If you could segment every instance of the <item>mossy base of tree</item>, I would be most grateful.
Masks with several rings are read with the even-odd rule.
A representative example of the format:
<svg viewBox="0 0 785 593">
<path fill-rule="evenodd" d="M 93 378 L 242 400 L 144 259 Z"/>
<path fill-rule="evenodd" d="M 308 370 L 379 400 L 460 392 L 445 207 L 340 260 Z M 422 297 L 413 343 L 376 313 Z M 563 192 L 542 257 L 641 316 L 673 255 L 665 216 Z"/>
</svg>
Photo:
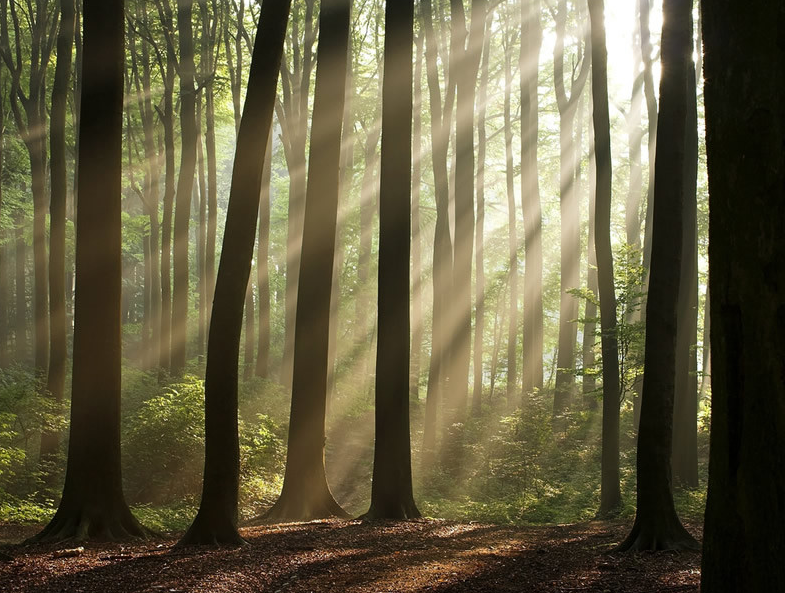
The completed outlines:
<svg viewBox="0 0 785 593">
<path fill-rule="evenodd" d="M 141 525 L 132 514 L 129 509 L 111 509 L 81 506 L 73 508 L 63 507 L 62 505 L 50 522 L 41 532 L 29 539 L 26 543 L 49 543 L 65 541 L 81 542 L 90 541 L 106 541 L 113 542 L 146 539 L 155 533 Z"/>
<path fill-rule="evenodd" d="M 348 519 L 353 518 L 334 499 L 328 490 L 327 495 L 311 496 L 300 493 L 288 496 L 283 494 L 276 502 L 263 516 L 264 521 L 268 523 L 283 522 L 308 521 L 329 518 Z"/>
<path fill-rule="evenodd" d="M 209 545 L 220 546 L 243 546 L 249 543 L 241 537 L 238 531 L 236 522 L 229 514 L 215 513 L 204 513 L 200 511 L 185 534 L 176 545 L 176 547 Z"/>
<path fill-rule="evenodd" d="M 655 518 L 643 519 L 637 518 L 629 535 L 614 551 L 620 552 L 651 551 L 700 551 L 700 544 L 683 526 L 677 517 L 667 518 L 660 516 Z"/>
</svg>

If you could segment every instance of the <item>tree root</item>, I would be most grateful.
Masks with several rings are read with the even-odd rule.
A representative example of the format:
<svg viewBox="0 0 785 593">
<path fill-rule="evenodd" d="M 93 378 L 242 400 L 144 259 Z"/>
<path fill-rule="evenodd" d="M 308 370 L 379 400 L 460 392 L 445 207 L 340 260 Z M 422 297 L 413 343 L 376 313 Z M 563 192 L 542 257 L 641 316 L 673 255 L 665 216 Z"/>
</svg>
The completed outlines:
<svg viewBox="0 0 785 593">
<path fill-rule="evenodd" d="M 321 497 L 317 501 L 311 498 L 300 496 L 287 497 L 282 495 L 276 502 L 262 517 L 264 521 L 268 523 L 309 521 L 330 518 L 347 519 L 353 518 L 331 496 Z"/>
<path fill-rule="evenodd" d="M 700 551 L 701 545 L 680 523 L 667 525 L 650 522 L 639 522 L 637 520 L 632 530 L 626 539 L 614 549 L 614 552 L 659 551 Z"/>
<path fill-rule="evenodd" d="M 249 544 L 239 533 L 235 521 L 227 516 L 210 516 L 199 512 L 184 536 L 176 543 L 176 548 L 191 546 L 244 546 Z"/>
<path fill-rule="evenodd" d="M 38 534 L 28 539 L 25 543 L 83 542 L 88 541 L 100 541 L 117 542 L 148 538 L 155 533 L 142 526 L 131 513 L 130 510 L 120 511 L 73 509 L 64 510 L 61 508 L 47 526 Z"/>
</svg>

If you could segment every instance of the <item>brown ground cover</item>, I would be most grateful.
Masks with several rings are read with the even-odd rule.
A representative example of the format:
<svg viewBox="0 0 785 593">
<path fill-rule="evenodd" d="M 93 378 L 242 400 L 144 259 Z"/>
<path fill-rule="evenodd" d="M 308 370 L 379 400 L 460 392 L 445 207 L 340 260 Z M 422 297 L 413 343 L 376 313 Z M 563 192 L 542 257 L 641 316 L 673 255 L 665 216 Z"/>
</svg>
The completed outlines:
<svg viewBox="0 0 785 593">
<path fill-rule="evenodd" d="M 0 541 L 5 559 L 0 559 L 0 593 L 136 593 L 259 592 L 282 593 L 309 592 L 371 593 L 384 592 L 460 592 L 635 593 L 698 592 L 699 584 L 700 553 L 656 553 L 614 554 L 611 549 L 627 534 L 629 523 L 600 521 L 564 526 L 518 527 L 425 520 L 413 522 L 368 523 L 335 521 L 249 527 L 240 531 L 250 544 L 241 548 L 174 548 L 176 534 L 133 544 L 89 543 L 80 554 L 58 558 L 74 545 L 6 545 L 34 534 L 38 528 L 0 525 Z M 696 537 L 700 535 L 698 526 L 689 526 Z"/>
</svg>

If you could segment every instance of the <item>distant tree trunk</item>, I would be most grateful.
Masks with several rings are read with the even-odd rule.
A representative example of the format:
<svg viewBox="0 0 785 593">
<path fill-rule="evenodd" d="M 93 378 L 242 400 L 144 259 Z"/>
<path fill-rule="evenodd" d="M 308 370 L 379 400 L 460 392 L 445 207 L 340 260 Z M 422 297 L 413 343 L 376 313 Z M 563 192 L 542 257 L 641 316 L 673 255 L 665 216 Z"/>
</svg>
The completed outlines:
<svg viewBox="0 0 785 593">
<path fill-rule="evenodd" d="M 191 201 L 196 157 L 196 137 L 195 104 L 192 17 L 193 0 L 178 0 L 177 20 L 179 51 L 181 147 L 181 160 L 177 187 L 174 226 L 174 252 L 173 262 L 174 279 L 172 309 L 172 350 L 170 366 L 171 372 L 176 377 L 184 372 L 187 355 L 187 325 L 189 278 L 188 244 Z"/>
<path fill-rule="evenodd" d="M 647 328 L 645 343 L 644 374 L 637 456 L 637 513 L 632 531 L 620 546 L 620 550 L 649 550 L 697 548 L 698 544 L 684 528 L 677 517 L 672 497 L 671 462 L 677 318 L 683 235 L 683 203 L 685 187 L 685 129 L 687 110 L 687 76 L 692 76 L 690 66 L 692 50 L 692 0 L 665 0 L 663 7 L 662 56 L 662 77 L 660 87 L 660 107 L 657 144 L 651 272 L 646 310 Z"/>
<path fill-rule="evenodd" d="M 595 410 L 598 405 L 596 377 L 593 371 L 596 363 L 595 357 L 597 305 L 593 301 L 587 300 L 585 306 L 584 317 L 586 321 L 584 327 L 582 353 L 582 364 L 584 372 L 582 379 L 582 386 L 584 409 Z M 596 161 L 594 149 L 593 132 L 590 127 L 591 138 L 589 156 L 589 222 L 587 244 L 587 288 L 596 298 L 599 294 L 596 243 L 595 239 L 596 219 Z"/>
<path fill-rule="evenodd" d="M 700 390 L 700 398 L 702 399 L 706 397 L 711 385 L 711 359 L 710 355 L 711 337 L 711 318 L 710 295 L 710 286 L 707 284 L 704 300 L 704 320 L 702 340 L 702 360 Z"/>
<path fill-rule="evenodd" d="M 420 211 L 421 203 L 422 165 L 422 72 L 424 37 L 421 32 L 415 39 L 416 50 L 414 74 L 412 173 L 412 189 L 411 224 L 412 228 L 411 245 L 412 266 L 411 353 L 409 392 L 411 401 L 419 402 L 419 393 L 424 327 L 423 303 L 422 244 Z"/>
<path fill-rule="evenodd" d="M 511 113 L 512 69 L 512 45 L 517 35 L 510 35 L 505 42 L 504 71 L 505 86 L 503 111 L 505 152 L 505 171 L 508 217 L 508 260 L 509 312 L 507 342 L 507 398 L 508 408 L 513 409 L 518 403 L 515 398 L 517 382 L 517 368 L 516 359 L 517 355 L 518 299 L 518 252 L 514 184 L 513 154 L 512 143 L 513 137 Z"/>
<path fill-rule="evenodd" d="M 782 239 L 782 224 L 785 219 L 785 186 L 784 151 L 785 109 L 781 98 L 785 93 L 785 5 L 778 2 L 746 4 L 702 0 L 705 75 L 705 93 L 710 220 L 709 229 L 709 280 L 711 289 L 713 382 L 709 479 L 702 562 L 701 592 L 708 593 L 732 593 L 785 590 L 785 545 L 783 493 L 785 489 L 785 467 L 781 461 L 785 439 L 785 347 L 783 293 L 785 274 L 785 243 Z"/>
<path fill-rule="evenodd" d="M 207 194 L 205 162 L 202 134 L 202 94 L 200 91 L 197 103 L 196 114 L 197 144 L 197 168 L 198 192 L 193 191 L 195 195 L 198 193 L 199 199 L 197 242 L 196 254 L 197 258 L 198 314 L 197 353 L 201 359 L 204 354 L 206 336 L 207 314 L 208 305 L 207 298 L 206 257 L 207 229 Z"/>
<path fill-rule="evenodd" d="M 472 0 L 470 31 L 466 30 L 463 2 L 459 0 L 451 0 L 451 18 L 458 26 L 452 28 L 452 35 L 458 34 L 460 46 L 460 67 L 456 67 L 456 116 L 455 173 L 455 219 L 453 285 L 453 305 L 455 313 L 456 331 L 451 356 L 453 363 L 450 378 L 451 405 L 446 406 L 454 416 L 452 421 L 464 419 L 468 401 L 468 381 L 471 358 L 471 286 L 474 227 L 474 112 L 477 78 L 481 56 L 487 9 L 487 0 Z"/>
<path fill-rule="evenodd" d="M 376 366 L 375 426 L 376 433 L 370 510 L 363 516 L 368 519 L 409 519 L 421 516 L 414 502 L 412 484 L 408 385 L 409 379 L 409 290 L 412 133 L 411 128 L 412 112 L 414 0 L 399 0 L 385 4 L 385 26 L 381 164 L 378 290 L 378 340 Z"/>
<path fill-rule="evenodd" d="M 247 285 L 245 299 L 245 342 L 244 347 L 243 378 L 246 380 L 252 377 L 255 367 L 255 354 L 254 350 L 255 342 L 258 338 L 255 328 L 255 306 L 253 294 L 253 282 L 251 282 L 249 276 L 249 281 Z"/>
<path fill-rule="evenodd" d="M 522 368 L 524 397 L 535 390 L 543 388 L 543 295 L 542 220 L 539 188 L 537 155 L 539 120 L 538 85 L 539 55 L 543 37 L 540 19 L 540 0 L 521 0 L 521 44 L 520 67 L 521 127 L 521 155 L 522 211 L 524 231 L 525 263 L 523 306 L 523 361 Z"/>
<path fill-rule="evenodd" d="M 648 174 L 643 261 L 648 276 L 651 264 L 654 195 L 655 187 L 655 165 L 658 117 L 657 108 L 657 99 L 655 91 L 653 75 L 653 50 L 650 38 L 650 30 L 649 25 L 651 0 L 638 0 L 638 11 L 640 19 L 640 31 L 641 53 L 643 64 L 643 87 L 646 104 L 648 124 Z"/>
<path fill-rule="evenodd" d="M 271 179 L 272 157 L 272 131 L 266 147 L 262 173 L 259 212 L 259 225 L 257 251 L 257 286 L 259 305 L 259 322 L 257 352 L 254 374 L 258 377 L 269 378 L 270 322 L 270 290 L 268 256 L 269 250 Z"/>
<path fill-rule="evenodd" d="M 580 287 L 580 213 L 578 195 L 575 185 L 576 153 L 573 134 L 575 115 L 588 75 L 591 59 L 588 51 L 589 43 L 583 43 L 581 66 L 577 74 L 570 72 L 570 88 L 568 97 L 564 82 L 564 42 L 567 19 L 567 0 L 559 0 L 556 18 L 556 42 L 554 50 L 554 80 L 560 119 L 560 175 L 561 253 L 559 334 L 557 370 L 553 409 L 554 421 L 568 410 L 574 386 L 575 350 L 577 339 L 578 299 L 567 291 Z"/>
<path fill-rule="evenodd" d="M 67 181 L 65 124 L 75 22 L 75 0 L 60 0 L 60 25 L 57 40 L 57 57 L 52 95 L 52 102 L 50 126 L 50 155 L 51 178 L 50 199 L 50 249 L 49 258 L 50 352 L 47 379 L 47 393 L 60 405 L 64 395 L 67 349 L 66 340 L 65 293 L 65 234 Z M 59 434 L 48 430 L 42 433 L 40 455 L 42 462 L 51 461 L 59 446 Z M 50 468 L 43 467 L 46 473 Z"/>
<path fill-rule="evenodd" d="M 205 383 L 205 466 L 201 503 L 196 518 L 178 544 L 237 544 L 243 541 L 237 530 L 240 462 L 238 432 L 238 366 L 244 301 L 251 269 L 262 182 L 262 170 L 270 135 L 277 83 L 290 7 L 290 1 L 263 2 L 250 70 L 245 108 L 238 133 L 223 246 L 216 283 L 215 297 L 208 339 L 208 350 Z"/>
<path fill-rule="evenodd" d="M 121 335 L 120 318 L 122 274 L 121 239 L 121 192 L 124 25 L 123 1 L 119 0 L 84 0 L 84 78 L 81 103 L 79 170 L 79 221 L 76 241 L 77 295 L 75 315 L 74 358 L 70 431 L 66 477 L 61 503 L 53 519 L 34 539 L 41 541 L 104 539 L 118 540 L 144 536 L 146 532 L 131 514 L 122 494 L 120 447 Z"/>
<path fill-rule="evenodd" d="M 432 159 L 436 205 L 436 217 L 433 262 L 433 305 L 432 334 L 423 436 L 423 465 L 431 464 L 436 448 L 437 414 L 447 386 L 447 372 L 449 357 L 448 304 L 451 293 L 452 275 L 452 242 L 449 230 L 449 189 L 447 167 L 447 151 L 449 136 L 449 126 L 452 116 L 455 89 L 453 76 L 448 76 L 448 86 L 443 105 L 442 101 L 437 61 L 438 45 L 434 30 L 431 0 L 421 0 L 421 15 L 425 38 L 425 56 L 430 104 Z"/>
<path fill-rule="evenodd" d="M 160 268 L 161 278 L 161 337 L 159 361 L 159 366 L 162 371 L 170 368 L 172 345 L 172 297 L 171 274 L 172 234 L 172 225 L 175 191 L 175 166 L 173 86 L 174 82 L 174 57 L 170 51 L 167 55 L 167 64 L 164 77 L 163 117 L 164 137 L 165 172 L 162 221 L 161 226 L 161 264 Z"/>
<path fill-rule="evenodd" d="M 291 410 L 285 475 L 281 496 L 266 516 L 273 520 L 302 520 L 347 515 L 334 499 L 327 484 L 324 465 L 326 391 L 329 331 L 329 307 L 334 257 L 334 247 L 338 200 L 341 128 L 344 103 L 346 68 L 351 9 L 351 0 L 323 0 L 319 18 L 319 36 L 316 81 L 310 152 L 297 311 Z"/>
<path fill-rule="evenodd" d="M 284 92 L 279 119 L 282 125 L 286 160 L 290 178 L 287 227 L 285 306 L 285 330 L 283 356 L 281 370 L 281 382 L 287 387 L 292 388 L 293 359 L 299 272 L 303 234 L 304 205 L 306 190 L 306 145 L 308 126 L 308 106 L 310 82 L 312 71 L 313 48 L 316 34 L 313 22 L 314 16 L 314 0 L 304 0 L 305 12 L 302 16 L 296 10 L 291 21 L 291 35 L 293 68 L 291 74 L 285 66 L 282 78 Z M 299 38 L 299 26 L 302 17 L 304 29 L 302 44 Z"/>
<path fill-rule="evenodd" d="M 206 0 L 199 0 L 199 6 L 202 23 L 202 36 L 200 65 L 204 76 L 209 77 L 204 86 L 205 131 L 204 136 L 207 176 L 207 216 L 203 275 L 204 281 L 204 299 L 206 307 L 205 334 L 208 330 L 215 285 L 215 258 L 217 227 L 217 177 L 214 98 L 215 88 L 211 78 L 215 76 L 216 65 L 215 60 L 216 46 L 218 42 L 217 30 L 219 18 L 217 14 L 217 0 L 212 1 L 213 10 L 211 19 Z"/>
<path fill-rule="evenodd" d="M 492 16 L 491 9 L 486 17 L 478 101 L 478 117 L 477 121 L 478 135 L 477 173 L 475 182 L 476 200 L 475 251 L 475 327 L 473 359 L 474 377 L 472 396 L 472 415 L 480 416 L 482 409 L 484 331 L 485 333 L 485 303 L 484 236 L 485 204 L 485 173 L 487 142 L 486 122 L 487 106 L 487 89 L 489 77 L 490 48 Z"/>
<path fill-rule="evenodd" d="M 694 64 L 689 63 L 687 74 L 687 117 L 685 129 L 686 135 L 683 212 L 683 236 L 680 283 L 678 306 L 674 406 L 672 463 L 673 479 L 676 484 L 690 488 L 698 488 L 697 414 L 698 410 L 697 350 L 698 303 L 697 205 L 696 192 L 698 161 L 698 127 L 695 71 Z"/>
<path fill-rule="evenodd" d="M 25 283 L 26 276 L 25 271 L 27 256 L 27 249 L 24 237 L 24 213 L 23 209 L 17 209 L 15 216 L 14 236 L 15 246 L 15 306 L 14 325 L 15 343 L 14 358 L 16 362 L 26 362 L 29 355 L 29 349 L 27 337 L 27 305 Z"/>
<path fill-rule="evenodd" d="M 613 262 L 611 243 L 610 221 L 612 191 L 611 174 L 612 170 L 607 80 L 607 54 L 604 21 L 604 0 L 589 0 L 589 8 L 591 29 L 593 122 L 596 163 L 596 173 L 595 234 L 599 288 L 603 362 L 603 397 L 601 499 L 599 514 L 606 515 L 616 511 L 621 502 L 619 470 L 619 411 L 620 397 L 617 336 L 616 338 L 616 301 L 614 289 Z"/>
<path fill-rule="evenodd" d="M 10 282 L 8 275 L 8 251 L 6 243 L 6 230 L 0 227 L 0 368 L 6 368 L 9 363 L 9 351 L 10 329 L 9 324 L 8 289 Z M 5 109 L 3 98 L 0 98 L 0 180 L 3 176 L 4 156 L 3 149 L 4 143 Z M 0 213 L 3 213 L 3 191 L 2 184 L 0 184 Z M 0 73 L 0 83 L 2 83 L 2 73 Z"/>
</svg>

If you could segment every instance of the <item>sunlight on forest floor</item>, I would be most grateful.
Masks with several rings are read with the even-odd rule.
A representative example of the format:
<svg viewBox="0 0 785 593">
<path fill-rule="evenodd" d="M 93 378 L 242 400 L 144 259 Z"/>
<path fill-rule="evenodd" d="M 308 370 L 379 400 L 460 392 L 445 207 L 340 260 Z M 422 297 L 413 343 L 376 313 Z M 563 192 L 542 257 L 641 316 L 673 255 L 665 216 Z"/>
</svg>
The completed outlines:
<svg viewBox="0 0 785 593">
<path fill-rule="evenodd" d="M 672 590 L 698 592 L 700 554 L 609 554 L 627 532 L 626 522 L 594 522 L 562 526 L 515 528 L 474 523 L 466 524 L 427 520 L 410 522 L 371 523 L 327 521 L 262 526 L 241 530 L 249 545 L 243 548 L 171 549 L 176 539 L 170 538 L 131 545 L 91 544 L 77 557 L 55 559 L 56 547 L 41 545 L 8 549 L 14 560 L 0 564 L 0 578 L 6 592 L 44 593 L 50 591 L 114 592 L 281 591 L 344 591 L 348 593 L 438 591 L 531 591 L 546 592 L 585 591 L 589 592 L 622 591 L 633 593 Z M 0 525 L 0 542 L 30 534 Z M 700 527 L 690 524 L 691 530 L 699 536 Z"/>
</svg>

